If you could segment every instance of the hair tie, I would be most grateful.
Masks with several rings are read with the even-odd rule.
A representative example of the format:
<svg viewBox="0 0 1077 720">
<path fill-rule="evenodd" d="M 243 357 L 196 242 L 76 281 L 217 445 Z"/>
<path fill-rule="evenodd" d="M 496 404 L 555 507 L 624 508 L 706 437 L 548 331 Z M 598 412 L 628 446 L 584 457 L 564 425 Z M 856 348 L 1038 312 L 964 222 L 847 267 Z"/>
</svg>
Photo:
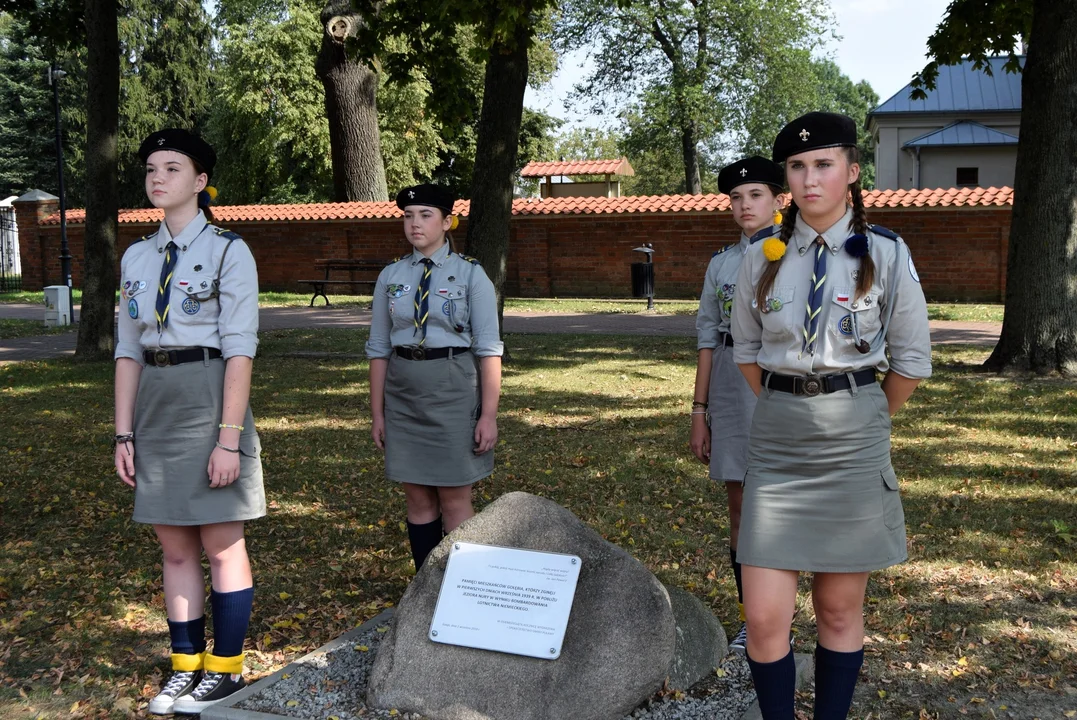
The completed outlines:
<svg viewBox="0 0 1077 720">
<path fill-rule="evenodd" d="M 846 251 L 851 257 L 858 258 L 862 257 L 868 254 L 869 248 L 868 238 L 864 235 L 860 234 L 854 234 L 846 240 L 844 245 Z"/>
<path fill-rule="evenodd" d="M 783 221 L 783 214 L 779 211 L 775 211 L 773 218 L 773 225 L 781 225 Z"/>
<path fill-rule="evenodd" d="M 785 242 L 777 238 L 771 238 L 764 241 L 762 247 L 763 253 L 768 261 L 773 262 L 780 260 L 784 256 L 787 247 Z"/>
<path fill-rule="evenodd" d="M 207 186 L 203 190 L 198 193 L 198 205 L 201 207 L 209 207 L 216 198 L 218 193 L 215 187 L 211 186 Z"/>
<path fill-rule="evenodd" d="M 449 231 L 456 230 L 459 225 L 459 219 L 457 215 L 452 215 L 451 220 Z"/>
</svg>

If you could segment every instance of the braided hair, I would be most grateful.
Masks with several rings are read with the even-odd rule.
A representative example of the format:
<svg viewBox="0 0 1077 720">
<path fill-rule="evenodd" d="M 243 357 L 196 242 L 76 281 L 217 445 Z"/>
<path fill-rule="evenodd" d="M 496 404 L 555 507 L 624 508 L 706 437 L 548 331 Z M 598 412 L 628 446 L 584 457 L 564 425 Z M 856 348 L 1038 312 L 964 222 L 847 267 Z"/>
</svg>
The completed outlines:
<svg viewBox="0 0 1077 720">
<path fill-rule="evenodd" d="M 204 189 L 198 193 L 198 206 L 204 214 L 208 223 L 214 223 L 215 219 L 210 207 L 210 197 L 208 191 Z M 196 174 L 207 174 L 207 187 L 208 185 L 208 174 L 202 165 L 195 159 L 191 158 Z"/>
<path fill-rule="evenodd" d="M 854 232 L 866 236 L 869 230 L 869 226 L 864 206 L 861 186 L 858 178 L 855 182 L 849 184 L 849 190 L 853 215 L 852 224 Z M 869 252 L 861 256 L 856 289 L 857 300 L 869 291 L 875 280 L 876 268 Z M 844 148 L 847 161 L 851 165 L 859 162 L 859 150 L 855 147 Z"/>
<path fill-rule="evenodd" d="M 755 296 L 756 304 L 759 308 L 765 308 L 767 299 L 785 255 L 779 259 L 768 263 L 758 283 Z M 794 200 L 791 199 L 788 207 L 784 213 L 779 239 L 787 245 L 792 236 L 795 226 L 796 217 L 799 210 Z"/>
</svg>

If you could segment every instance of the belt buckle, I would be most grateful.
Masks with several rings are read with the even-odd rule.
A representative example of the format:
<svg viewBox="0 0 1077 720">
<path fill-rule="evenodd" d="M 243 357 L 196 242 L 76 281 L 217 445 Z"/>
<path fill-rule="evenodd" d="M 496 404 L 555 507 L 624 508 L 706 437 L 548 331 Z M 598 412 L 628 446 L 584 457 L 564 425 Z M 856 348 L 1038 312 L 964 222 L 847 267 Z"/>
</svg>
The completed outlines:
<svg viewBox="0 0 1077 720">
<path fill-rule="evenodd" d="M 422 347 L 417 347 L 412 349 L 411 354 L 411 359 L 421 361 L 426 359 L 426 350 Z"/>
<path fill-rule="evenodd" d="M 803 395 L 810 397 L 818 396 L 822 391 L 822 378 L 817 375 L 810 375 L 803 379 L 802 385 Z"/>
<path fill-rule="evenodd" d="M 153 356 L 155 365 L 159 367 L 163 367 L 170 364 L 168 352 L 161 349 L 155 351 Z"/>
</svg>

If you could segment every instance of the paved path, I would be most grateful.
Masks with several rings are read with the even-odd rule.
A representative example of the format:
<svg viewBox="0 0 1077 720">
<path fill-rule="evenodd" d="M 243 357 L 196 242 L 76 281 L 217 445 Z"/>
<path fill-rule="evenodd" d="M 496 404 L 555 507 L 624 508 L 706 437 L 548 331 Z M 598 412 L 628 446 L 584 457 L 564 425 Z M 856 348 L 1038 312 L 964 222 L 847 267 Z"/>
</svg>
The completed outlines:
<svg viewBox="0 0 1077 720">
<path fill-rule="evenodd" d="M 587 314 L 520 312 L 506 312 L 504 329 L 509 333 L 538 334 L 607 334 L 690 337 L 695 335 L 695 317 L 686 315 L 609 314 Z M 370 311 L 354 307 L 331 308 L 280 307 L 262 309 L 260 313 L 260 327 L 263 331 L 293 328 L 350 328 L 370 326 Z M 74 331 L 62 334 L 0 340 L 0 363 L 45 359 L 73 354 L 76 340 Z M 932 341 L 937 344 L 956 344 L 994 345 L 998 338 L 1002 325 L 995 323 L 972 323 L 933 321 L 931 325 Z M 35 304 L 0 304 L 0 319 L 41 319 L 43 308 Z M 76 305 L 76 318 L 81 309 Z"/>
</svg>

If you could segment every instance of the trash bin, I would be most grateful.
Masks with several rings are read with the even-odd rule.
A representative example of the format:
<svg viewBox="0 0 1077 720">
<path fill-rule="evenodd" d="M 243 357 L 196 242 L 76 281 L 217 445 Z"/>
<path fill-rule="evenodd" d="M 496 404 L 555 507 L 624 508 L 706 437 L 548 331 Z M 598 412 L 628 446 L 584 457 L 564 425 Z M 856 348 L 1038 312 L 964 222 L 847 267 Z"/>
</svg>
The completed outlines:
<svg viewBox="0 0 1077 720">
<path fill-rule="evenodd" d="M 649 242 L 632 250 L 635 252 L 644 253 L 646 258 L 645 262 L 632 263 L 631 270 L 632 293 L 634 298 L 648 298 L 648 309 L 653 309 L 653 303 L 655 282 L 654 267 L 652 260 L 654 251 L 653 247 Z"/>
<path fill-rule="evenodd" d="M 67 326 L 71 324 L 71 311 L 69 290 L 67 286 L 54 286 L 44 286 L 45 318 L 45 325 L 50 327 Z"/>
</svg>

